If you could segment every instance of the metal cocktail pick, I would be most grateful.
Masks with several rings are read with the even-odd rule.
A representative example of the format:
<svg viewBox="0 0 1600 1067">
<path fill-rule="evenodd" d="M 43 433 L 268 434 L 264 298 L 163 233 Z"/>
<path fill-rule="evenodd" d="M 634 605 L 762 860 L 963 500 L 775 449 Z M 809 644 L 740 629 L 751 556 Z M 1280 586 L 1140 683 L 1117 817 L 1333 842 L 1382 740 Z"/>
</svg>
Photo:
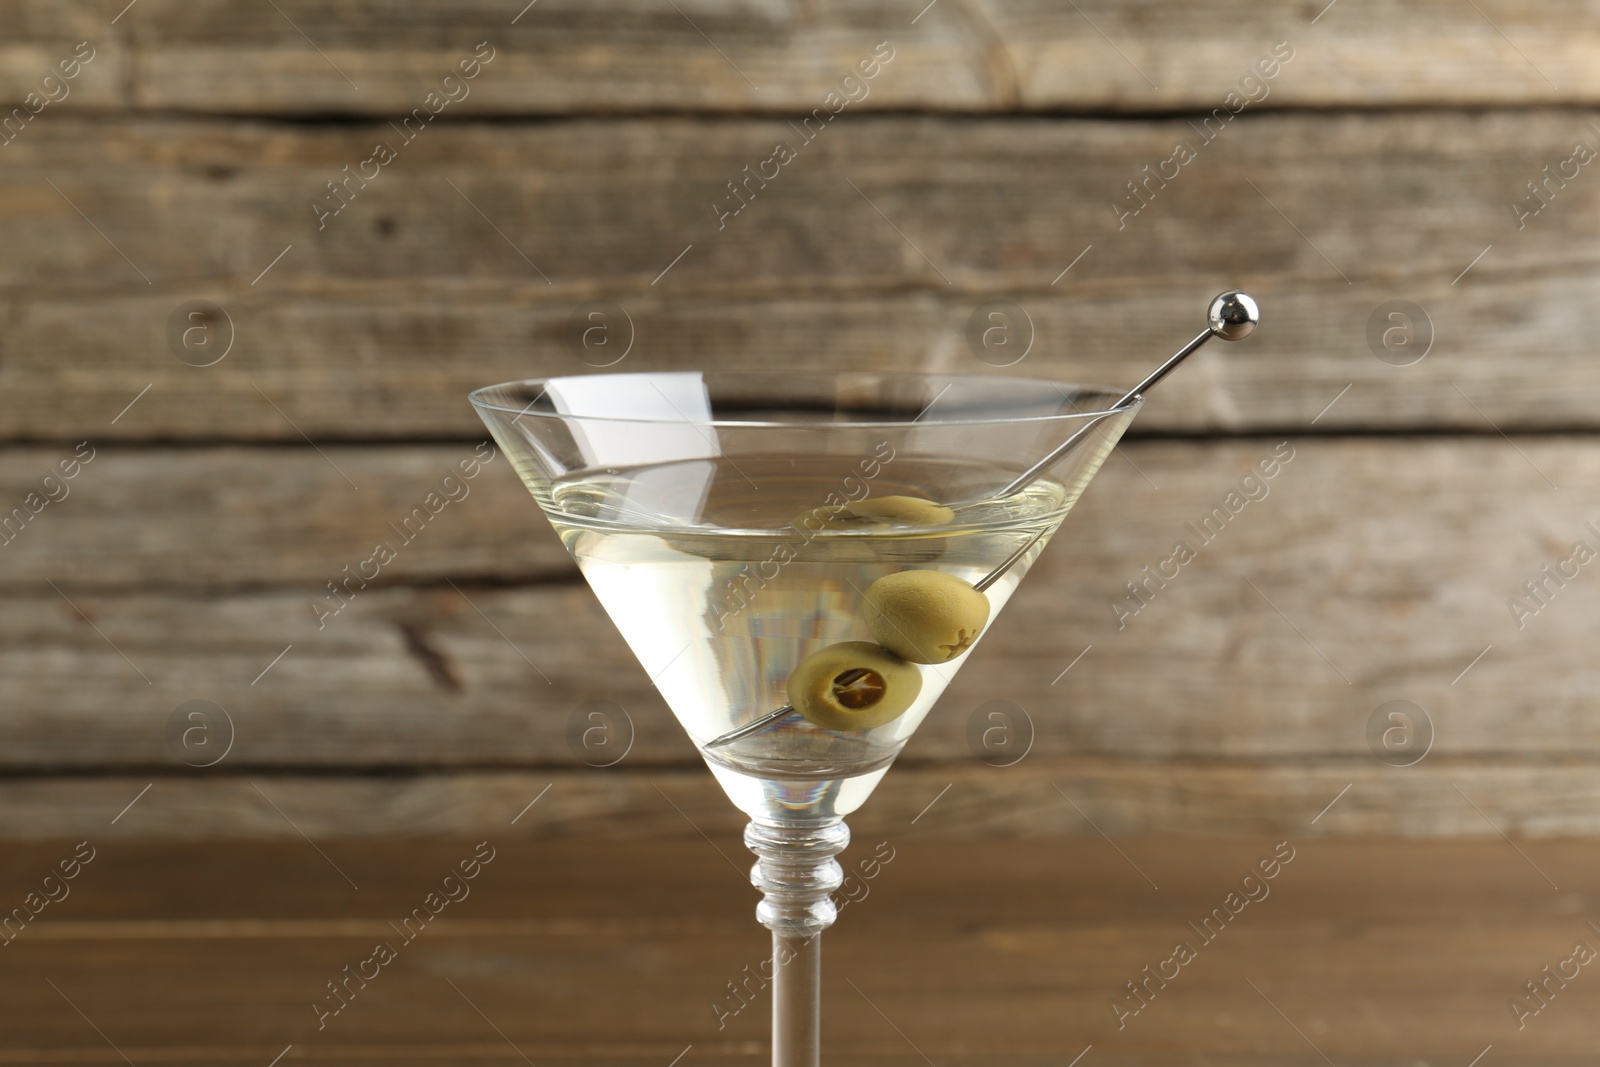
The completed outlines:
<svg viewBox="0 0 1600 1067">
<path fill-rule="evenodd" d="M 1141 397 L 1173 371 L 1177 366 L 1214 337 L 1235 341 L 1249 336 L 1259 322 L 1259 309 L 1254 299 L 1241 291 L 1230 290 L 1215 297 L 1208 308 L 1208 326 L 1103 413 L 1095 418 L 998 492 L 994 498 L 1009 497 L 1030 484 L 1064 457 L 1104 419 L 1121 412 L 1129 403 Z M 753 734 L 795 712 L 791 704 L 785 706 L 708 742 L 704 747 L 708 749 L 720 747 Z M 1046 533 L 1042 529 L 986 576 L 973 584 L 976 591 L 983 592 L 1020 560 Z"/>
<path fill-rule="evenodd" d="M 1071 451 L 1102 419 L 1118 412 L 1126 405 L 1147 392 L 1168 375 L 1182 362 L 1214 337 L 1232 341 L 1242 339 L 1250 334 L 1259 322 L 1259 310 L 1254 299 L 1242 292 L 1235 290 L 1222 293 L 1211 302 L 1208 312 L 1208 326 L 1142 381 L 1117 400 L 1108 412 L 1095 419 L 997 493 L 997 499 L 1010 496 L 1033 481 Z"/>
</svg>

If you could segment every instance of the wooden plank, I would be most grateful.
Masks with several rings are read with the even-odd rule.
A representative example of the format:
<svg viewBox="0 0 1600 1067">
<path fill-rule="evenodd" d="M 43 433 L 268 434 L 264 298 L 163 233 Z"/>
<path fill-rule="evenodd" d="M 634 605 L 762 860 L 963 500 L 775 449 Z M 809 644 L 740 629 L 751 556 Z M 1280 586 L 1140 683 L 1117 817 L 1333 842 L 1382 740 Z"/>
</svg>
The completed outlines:
<svg viewBox="0 0 1600 1067">
<path fill-rule="evenodd" d="M 335 297 L 309 293 L 240 294 L 221 289 L 198 290 L 231 318 L 239 350 L 212 367 L 197 369 L 172 357 L 166 337 L 166 317 L 192 304 L 171 294 L 20 299 L 0 375 L 0 432 L 12 440 L 94 442 L 194 438 L 301 442 L 300 431 L 322 441 L 356 438 L 471 438 L 484 432 L 464 395 L 484 384 L 540 374 L 595 373 L 603 358 L 568 346 L 566 322 L 583 301 L 484 285 L 463 285 L 450 296 L 396 285 Z M 1426 428 L 1478 432 L 1596 427 L 1600 376 L 1590 351 L 1600 318 L 1588 296 L 1600 276 L 1581 269 L 1566 278 L 1497 279 L 1465 300 L 1442 279 L 1408 291 L 1430 313 L 1441 350 L 1413 365 L 1399 368 L 1372 356 L 1366 322 L 1394 290 L 1387 282 L 1345 287 L 1346 291 L 1269 289 L 1265 326 L 1247 343 L 1204 349 L 1140 416 L 1131 433 L 1301 431 L 1313 418 L 1322 431 Z M 1027 315 L 1034 346 L 1015 366 L 967 342 L 967 324 L 991 296 L 898 293 L 751 299 L 612 294 L 628 316 L 617 329 L 637 343 L 615 370 L 676 370 L 736 366 L 827 370 L 848 367 L 1026 375 L 1127 385 L 1195 330 L 1210 289 L 1190 282 L 1170 282 L 1136 292 L 1013 291 L 1003 295 Z"/>
<path fill-rule="evenodd" d="M 1353 388 L 1319 425 L 1350 428 L 1593 427 L 1600 381 L 1589 351 L 1594 273 L 1572 251 L 1600 217 L 1600 185 L 1574 180 L 1519 232 L 1507 201 L 1588 127 L 1573 113 L 1524 114 L 1246 117 L 1119 230 L 1111 199 L 1191 130 L 1186 122 L 984 122 L 882 116 L 842 125 L 810 147 L 721 231 L 710 207 L 728 179 L 792 132 L 784 122 L 580 122 L 538 127 L 459 126 L 428 131 L 318 232 L 311 199 L 390 128 L 290 128 L 144 121 L 117 125 L 65 116 L 11 145 L 0 239 L 28 256 L 0 257 L 0 288 L 10 300 L 0 387 L 0 438 L 75 442 L 87 437 L 299 440 L 295 426 L 319 439 L 477 433 L 461 392 L 503 377 L 593 370 L 564 341 L 567 320 L 584 301 L 609 298 L 636 318 L 626 367 L 871 365 L 990 372 L 963 336 L 981 301 L 1013 300 L 1034 319 L 1035 348 L 1012 371 L 1129 381 L 1194 330 L 1209 295 L 1230 284 L 1250 288 L 1266 307 L 1266 326 L 1248 343 L 1209 353 L 1145 418 L 1153 430 L 1302 426 L 1347 385 Z M 1389 299 L 1417 303 L 1437 342 L 1432 357 L 1402 368 L 1377 359 Z M 234 343 L 215 367 L 182 348 L 186 311 L 203 299 L 223 308 L 213 341 Z M 124 418 L 110 422 L 147 384 L 151 392 Z"/>
<path fill-rule="evenodd" d="M 1598 889 L 1582 842 L 1528 846 L 1566 888 L 1527 885 L 1527 869 L 1503 842 L 1330 841 L 1289 838 L 1127 840 L 1121 856 L 1096 837 L 1039 848 L 1027 842 L 887 837 L 892 855 L 825 937 L 824 1030 L 830 1063 L 1065 1063 L 1089 1045 L 1108 1064 L 1317 1063 L 1467 1062 L 1486 1048 L 1537 1067 L 1577 1063 L 1591 1046 L 1596 988 L 1572 979 L 1519 1031 L 1505 1003 L 1580 941 L 1594 945 L 1581 902 Z M 491 841 L 495 856 L 423 932 L 404 944 L 389 924 L 416 906 L 480 839 L 442 841 L 327 844 L 325 851 L 360 882 L 353 892 L 307 844 L 199 842 L 179 848 L 104 841 L 67 896 L 14 941 L 0 986 L 13 1009 L 2 1063 L 108 1063 L 108 1040 L 136 1064 L 266 1063 L 292 1045 L 293 1063 L 340 1064 L 666 1063 L 689 1047 L 700 1060 L 757 1064 L 766 1054 L 769 992 L 752 980 L 736 1014 L 712 1009 L 768 953 L 748 884 L 703 841 Z M 377 941 L 398 945 L 394 957 L 319 1030 L 311 1005 L 326 982 L 368 956 Z M 1181 938 L 1196 954 L 1120 1030 L 1109 1004 Z M 1210 943 L 1190 930 L 1277 849 L 1289 861 Z M 5 884 L 14 897 L 73 848 L 73 841 L 7 848 L 20 862 Z M 858 836 L 846 862 L 869 856 L 877 840 Z M 718 834 L 716 848 L 738 849 L 737 839 Z"/>
<path fill-rule="evenodd" d="M 953 757 L 931 762 L 908 753 L 850 821 L 860 840 L 904 832 L 914 819 L 919 833 L 964 838 L 1055 838 L 1111 834 L 1351 836 L 1394 835 L 1415 838 L 1539 839 L 1594 836 L 1600 829 L 1595 758 L 1508 755 L 1455 757 L 1437 751 L 1411 767 L 1399 768 L 1362 756 L 1244 760 L 1039 755 L 999 768 Z M 237 774 L 207 773 L 178 765 L 84 776 L 67 774 L 0 777 L 0 831 L 16 839 L 96 836 L 143 840 L 248 839 L 365 839 L 404 836 L 493 834 L 534 838 L 591 838 L 736 836 L 748 821 L 726 798 L 705 766 L 655 766 L 632 755 L 612 769 L 585 768 L 572 758 L 538 769 L 438 771 L 353 775 L 344 770 L 279 772 L 225 761 Z M 1544 885 L 1535 869 L 1522 869 L 1531 889 Z M 519 744 L 514 729 L 502 731 L 507 748 Z M 1520 863 L 1508 848 L 1506 863 Z"/>
<path fill-rule="evenodd" d="M 1136 442 L 1113 458 L 912 744 L 909 759 L 970 759 L 969 729 L 989 700 L 1009 701 L 1034 721 L 1037 754 L 1294 759 L 1333 755 L 1372 760 L 1366 726 L 1388 700 L 1411 700 L 1432 717 L 1438 753 L 1465 759 L 1508 755 L 1593 757 L 1600 749 L 1591 651 L 1600 623 L 1588 570 L 1572 560 L 1574 543 L 1600 544 L 1590 503 L 1600 483 L 1600 450 L 1589 438 L 1295 438 L 1292 457 L 1269 482 L 1247 478 L 1254 464 L 1285 451 L 1272 438 L 1224 443 Z M 238 722 L 237 766 L 571 765 L 570 717 L 591 700 L 612 701 L 628 712 L 638 736 L 630 759 L 643 766 L 694 759 L 659 698 L 588 590 L 578 582 L 505 588 L 466 577 L 518 582 L 551 572 L 560 548 L 508 470 L 486 466 L 466 502 L 398 554 L 396 578 L 429 586 L 365 588 L 334 616 L 324 583 L 371 552 L 361 500 L 412 502 L 461 449 L 331 450 L 365 484 L 354 493 L 313 453 L 272 452 L 244 493 L 216 493 L 212 479 L 249 477 L 223 461 L 232 450 L 133 458 L 119 469 L 111 452 L 80 472 L 73 496 L 48 508 L 4 550 L 10 596 L 0 619 L 0 763 L 13 767 L 172 765 L 164 726 L 178 705 L 197 698 L 221 703 Z M 207 591 L 236 572 L 271 587 L 224 594 Z M 206 523 L 181 501 L 216 500 Z M 282 501 L 268 525 L 254 500 Z M 162 468 L 193 479 L 159 489 Z M 1528 581 L 1548 582 L 1540 602 L 1524 591 Z M 1173 561 L 1178 540 L 1195 554 L 1188 564 Z M 1558 587 L 1543 567 L 1575 575 Z"/>
<path fill-rule="evenodd" d="M 96 837 L 94 855 L 72 887 L 71 914 L 46 912 L 12 949 L 38 942 L 258 940 L 380 934 L 384 921 L 406 913 L 442 874 L 487 841 L 495 854 L 471 892 L 473 914 L 445 914 L 429 933 L 476 940 L 504 931 L 581 939 L 593 934 L 756 933 L 747 905 L 756 898 L 743 870 L 728 869 L 703 839 L 636 833 L 611 838 L 490 833 L 380 839 L 320 838 L 364 886 L 329 892 L 338 875 L 300 838 L 211 838 L 195 841 Z M 1157 914 L 1201 913 L 1281 840 L 1296 850 L 1269 897 L 1285 923 L 1324 919 L 1348 910 L 1383 923 L 1410 917 L 1427 925 L 1461 923 L 1491 904 L 1506 924 L 1544 919 L 1569 902 L 1528 891 L 1529 866 L 1503 862 L 1509 851 L 1501 839 L 1421 841 L 1401 838 L 1260 834 L 1190 838 L 1153 835 L 1120 838 L 1124 852 L 1165 885 L 1149 897 L 1127 891 L 1139 886 L 1137 873 L 1096 835 L 1066 838 L 1039 850 L 1019 838 L 984 840 L 918 826 L 882 827 L 883 836 L 855 833 L 839 861 L 853 868 L 886 841 L 895 853 L 872 883 L 870 897 L 945 896 L 946 917 L 976 912 L 985 902 L 978 884 L 1015 879 L 1015 893 L 1006 908 L 991 908 L 987 923 L 1037 929 L 1129 923 Z M 0 891 L 8 900 L 34 889 L 35 877 L 76 851 L 80 837 L 11 839 Z M 1556 839 L 1528 842 L 1529 854 L 1574 893 L 1587 893 L 1595 877 L 1585 841 Z M 863 904 L 854 920 L 846 907 L 832 933 L 913 928 L 935 917 L 907 914 Z M 1367 883 L 1372 870 L 1381 871 L 1395 892 L 1354 903 L 1335 893 L 1333 882 Z M 627 874 L 646 855 L 660 860 L 665 893 L 647 893 Z M 707 835 L 729 859 L 753 861 L 738 832 Z M 205 888 L 179 911 L 173 889 L 179 883 Z M 1417 897 L 1426 888 L 1429 909 L 1419 915 Z M 684 906 L 695 894 L 706 894 L 704 906 Z M 999 865 L 961 860 L 964 853 Z M 535 894 L 545 907 L 528 906 Z"/>
<path fill-rule="evenodd" d="M 108 5 L 87 0 L 58 0 L 49 4 L 29 2 L 6 5 L 4 38 L 0 42 L 0 118 L 11 120 L 0 128 L 0 151 L 8 154 L 16 138 L 27 138 L 36 123 L 50 124 L 64 112 L 87 110 L 122 110 L 128 102 L 125 90 L 131 74 L 131 59 L 124 35 L 112 21 L 121 5 L 106 11 Z"/>
<path fill-rule="evenodd" d="M 674 111 L 811 111 L 884 42 L 889 63 L 861 88 L 845 87 L 874 108 L 946 107 L 962 110 L 988 109 L 1008 85 L 997 86 L 966 20 L 933 17 L 912 28 L 909 15 L 892 3 L 798 5 L 767 0 L 701 0 L 666 9 L 632 0 L 600 6 L 548 0 L 536 9 L 438 0 L 380 12 L 367 3 L 281 3 L 282 13 L 241 12 L 225 3 L 146 0 L 149 9 L 135 27 L 143 58 L 133 97 L 144 107 L 197 112 L 377 115 L 408 114 L 474 54 L 493 56 L 473 81 L 452 86 L 457 114 L 528 115 L 670 110 Z"/>
<path fill-rule="evenodd" d="M 1453 280 L 1489 238 L 1505 244 L 1473 277 L 1513 274 L 1547 264 L 1554 249 L 1585 233 L 1600 191 L 1575 179 L 1518 236 L 1506 200 L 1589 128 L 1575 112 L 1470 115 L 1242 116 L 1207 148 L 1187 121 L 965 120 L 886 116 L 845 123 L 794 146 L 796 158 L 720 228 L 713 204 L 738 207 L 725 183 L 799 134 L 781 120 L 658 120 L 441 126 L 417 135 L 363 188 L 352 182 L 340 215 L 320 218 L 311 208 L 331 180 L 369 155 L 375 139 L 400 140 L 389 124 L 314 127 L 65 118 L 12 145 L 4 234 L 34 240 L 36 255 L 0 264 L 0 284 L 24 293 L 143 288 L 145 280 L 45 182 L 76 167 L 72 182 L 56 184 L 157 284 L 187 292 L 207 282 L 237 283 L 243 291 L 290 242 L 298 247 L 258 283 L 268 289 L 344 294 L 355 283 L 481 279 L 588 297 L 601 284 L 648 290 L 687 243 L 702 242 L 656 285 L 670 298 L 704 290 L 791 295 L 799 285 L 822 289 L 1045 289 L 1088 242 L 1098 245 L 1072 276 L 1116 289 L 1222 277 L 1330 287 L 1354 280 Z M 1181 139 L 1196 143 L 1196 158 L 1119 229 L 1111 203 Z M 1263 190 L 1316 244 L 1309 244 L 1245 182 L 1271 174 Z M 515 243 L 496 236 L 484 214 Z"/>
<path fill-rule="evenodd" d="M 1220 107 L 1230 91 L 1266 107 L 1506 106 L 1596 99 L 1600 91 L 1593 58 L 1598 41 L 1564 32 L 1582 6 L 1535 9 L 1506 0 L 1481 4 L 1470 20 L 1444 0 L 1399 5 L 1373 0 L 1302 4 L 1281 0 L 1270 4 L 1088 3 L 1079 11 L 1044 0 L 980 0 L 980 5 L 1015 69 L 1024 107 L 1075 108 L 1089 106 L 1121 111 Z M 1264 79 L 1253 66 L 1285 40 L 1293 57 L 1274 78 Z"/>
<path fill-rule="evenodd" d="M 378 568 L 379 583 L 572 579 L 576 573 L 566 552 L 496 446 L 486 441 L 403 447 L 250 448 L 20 448 L 0 452 L 0 496 L 12 525 L 0 531 L 0 568 L 9 588 L 109 590 L 160 587 L 202 590 L 297 586 L 311 599 L 358 573 L 379 542 L 390 546 L 395 558 Z M 59 475 L 80 456 L 91 457 L 70 480 Z"/>
<path fill-rule="evenodd" d="M 1040 0 L 984 0 L 965 4 L 861 3 L 694 2 L 676 12 L 639 1 L 592 6 L 573 0 L 544 0 L 537 7 L 433 0 L 398 11 L 359 0 L 281 0 L 280 11 L 240 9 L 221 0 L 147 0 L 117 27 L 137 55 L 131 97 L 138 107 L 213 113 L 388 115 L 408 111 L 481 41 L 491 41 L 498 55 L 459 106 L 462 113 L 508 115 L 671 109 L 725 112 L 810 111 L 878 41 L 891 41 L 897 56 L 857 106 L 864 109 L 1175 111 L 1219 107 L 1230 90 L 1248 93 L 1263 107 L 1484 106 L 1595 102 L 1600 96 L 1600 42 L 1581 3 L 1530 8 L 1504 0 L 1483 3 L 1471 19 L 1443 0 L 1397 6 L 1372 0 L 1348 0 L 1327 12 L 1285 0 L 1267 4 L 1083 3 L 1077 10 Z M 1291 42 L 1294 59 L 1262 89 L 1240 81 L 1279 39 Z"/>
</svg>

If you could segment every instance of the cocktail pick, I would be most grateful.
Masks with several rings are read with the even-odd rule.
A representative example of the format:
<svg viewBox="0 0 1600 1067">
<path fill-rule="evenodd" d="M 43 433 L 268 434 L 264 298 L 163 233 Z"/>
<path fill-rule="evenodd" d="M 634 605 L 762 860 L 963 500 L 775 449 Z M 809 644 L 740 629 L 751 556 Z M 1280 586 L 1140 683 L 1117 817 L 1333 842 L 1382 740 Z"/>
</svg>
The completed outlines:
<svg viewBox="0 0 1600 1067">
<path fill-rule="evenodd" d="M 1254 330 L 1259 321 L 1259 309 L 1254 299 L 1241 291 L 1231 290 L 1218 295 L 1209 306 L 1207 327 L 1142 381 L 1117 400 L 1105 414 L 1092 421 L 998 492 L 996 498 L 1008 497 L 1028 485 L 1072 450 L 1085 435 L 1094 429 L 1102 419 L 1118 412 L 1130 402 L 1146 393 L 1174 370 L 1177 366 L 1214 337 L 1232 341 L 1243 339 Z"/>
<path fill-rule="evenodd" d="M 1057 463 L 1104 419 L 1118 413 L 1133 400 L 1141 397 L 1166 377 L 1180 364 L 1215 336 L 1233 342 L 1248 337 L 1259 323 L 1259 308 L 1254 299 L 1241 291 L 1231 290 L 1220 294 L 1210 303 L 1206 328 L 1112 405 L 1107 411 L 1096 417 L 997 493 L 996 499 L 1016 494 Z M 793 705 L 785 705 L 707 743 L 705 749 L 718 748 L 755 733 L 795 712 Z M 1042 529 L 992 571 L 973 585 L 981 593 L 992 585 L 1028 553 L 1046 532 Z"/>
</svg>

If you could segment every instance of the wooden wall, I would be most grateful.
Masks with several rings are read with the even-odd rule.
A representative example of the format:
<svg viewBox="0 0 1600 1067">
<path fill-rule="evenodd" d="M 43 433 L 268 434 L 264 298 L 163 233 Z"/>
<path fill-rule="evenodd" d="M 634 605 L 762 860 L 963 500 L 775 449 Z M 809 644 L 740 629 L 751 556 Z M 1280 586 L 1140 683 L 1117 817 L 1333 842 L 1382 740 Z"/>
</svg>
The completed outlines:
<svg viewBox="0 0 1600 1067">
<path fill-rule="evenodd" d="M 1035 344 L 1012 372 L 1130 383 L 1198 328 L 1206 299 L 1232 285 L 1258 296 L 1265 324 L 1248 343 L 1211 346 L 1157 395 L 994 631 L 857 822 L 901 825 L 938 795 L 923 824 L 954 833 L 1339 833 L 1584 835 L 1600 832 L 1600 579 L 1587 567 L 1517 619 L 1507 601 L 1583 542 L 1600 552 L 1600 166 L 1600 3 L 1416 2 L 917 0 L 536 0 L 277 0 L 63 0 L 4 4 L 0 91 L 13 115 L 0 165 L 0 513 L 62 491 L 0 548 L 0 835 L 401 835 L 507 825 L 524 834 L 682 833 L 738 822 L 502 459 L 320 632 L 308 604 L 485 437 L 463 394 L 502 378 L 591 369 L 562 339 L 573 308 L 603 298 L 629 312 L 635 341 L 621 369 L 726 366 L 990 369 L 963 339 L 975 307 L 999 299 L 1027 310 Z M 1213 543 L 1119 629 L 1113 601 L 1282 441 L 1295 458 Z M 615 768 L 590 769 L 567 741 L 571 713 L 594 700 L 625 710 L 632 748 Z M 1007 700 L 1033 747 L 1014 765 L 971 748 L 972 717 L 991 700 Z M 795 131 L 875 49 L 890 58 L 812 142 Z M 782 140 L 796 156 L 734 216 L 727 187 Z M 1427 712 L 1410 756 L 1373 747 L 1395 699 Z M 384 142 L 395 157 L 336 201 L 327 189 Z M 180 708 L 194 700 L 226 710 L 184 746 Z M 1384 348 L 1390 301 L 1407 301 L 1413 346 Z M 393 124 L 461 87 L 411 142 Z M 44 78 L 85 42 L 94 56 L 67 82 Z M 41 481 L 73 453 L 92 456 L 67 483 Z M 471 82 L 444 81 L 476 54 Z"/>
</svg>

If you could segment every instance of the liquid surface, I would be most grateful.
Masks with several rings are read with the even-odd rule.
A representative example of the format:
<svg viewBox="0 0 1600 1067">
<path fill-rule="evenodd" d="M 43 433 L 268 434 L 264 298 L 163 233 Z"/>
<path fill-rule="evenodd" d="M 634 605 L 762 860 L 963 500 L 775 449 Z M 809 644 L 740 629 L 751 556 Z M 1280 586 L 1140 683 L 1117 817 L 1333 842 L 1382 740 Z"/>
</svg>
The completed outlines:
<svg viewBox="0 0 1600 1067">
<path fill-rule="evenodd" d="M 823 729 L 795 714 L 731 744 L 707 750 L 706 743 L 784 705 L 788 676 L 805 656 L 836 642 L 873 640 L 862 618 L 862 594 L 877 578 L 906 569 L 939 570 L 975 584 L 1037 537 L 1027 551 L 986 590 L 992 622 L 1081 490 L 1045 478 L 1002 502 L 983 498 L 1015 474 L 961 461 L 898 456 L 880 466 L 831 457 L 779 455 L 695 460 L 599 472 L 555 483 L 535 493 L 606 611 L 735 803 L 750 814 L 770 818 L 847 814 L 860 805 L 979 642 L 948 663 L 917 666 L 923 685 L 909 711 L 876 728 L 846 733 Z M 865 525 L 834 529 L 798 520 L 825 505 L 893 495 L 917 496 L 953 509 L 952 521 L 937 526 Z"/>
</svg>

